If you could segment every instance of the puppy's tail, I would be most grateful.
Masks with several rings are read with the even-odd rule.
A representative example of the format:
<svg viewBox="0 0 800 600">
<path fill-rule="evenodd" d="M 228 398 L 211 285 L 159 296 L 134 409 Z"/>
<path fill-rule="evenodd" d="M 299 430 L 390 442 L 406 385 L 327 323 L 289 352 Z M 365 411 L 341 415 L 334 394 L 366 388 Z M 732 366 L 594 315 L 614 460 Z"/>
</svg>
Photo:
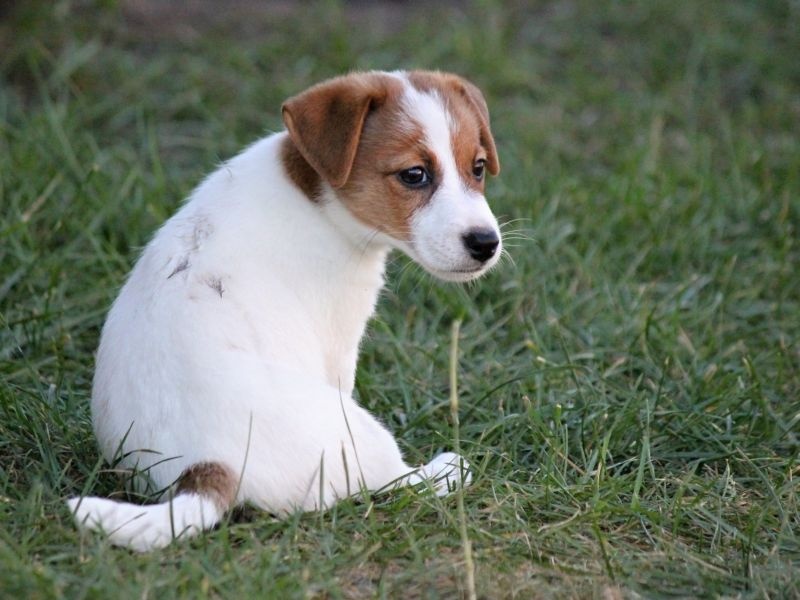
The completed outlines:
<svg viewBox="0 0 800 600">
<path fill-rule="evenodd" d="M 142 552 L 168 545 L 173 539 L 193 537 L 204 530 L 214 527 L 235 502 L 238 488 L 238 478 L 230 468 L 217 462 L 205 462 L 196 464 L 186 469 L 180 477 L 175 495 L 168 502 L 143 506 L 95 497 L 73 498 L 66 502 L 81 528 L 104 531 L 113 544 Z"/>
</svg>

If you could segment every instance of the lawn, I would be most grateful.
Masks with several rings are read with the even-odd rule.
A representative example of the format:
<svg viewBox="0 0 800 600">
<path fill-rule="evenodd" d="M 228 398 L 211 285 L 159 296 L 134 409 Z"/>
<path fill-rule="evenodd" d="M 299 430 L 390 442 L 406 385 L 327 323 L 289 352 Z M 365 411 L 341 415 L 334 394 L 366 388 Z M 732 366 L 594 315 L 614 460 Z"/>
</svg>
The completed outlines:
<svg viewBox="0 0 800 600">
<path fill-rule="evenodd" d="M 281 100 L 324 78 L 353 69 L 425 67 L 461 72 L 486 91 L 503 170 L 486 194 L 506 225 L 509 256 L 488 278 L 467 286 L 438 283 L 397 255 L 363 350 L 356 389 L 361 402 L 389 424 L 412 462 L 420 463 L 455 444 L 448 396 L 451 323 L 459 318 L 460 447 L 475 467 L 474 483 L 463 495 L 465 527 L 472 547 L 479 598 L 800 598 L 800 5 L 787 0 L 690 2 L 558 0 L 554 2 L 249 2 L 65 1 L 18 2 L 0 18 L 0 596 L 7 598 L 173 598 L 455 598 L 467 595 L 457 498 L 437 499 L 407 491 L 342 503 L 325 514 L 300 514 L 283 521 L 251 509 L 240 510 L 214 532 L 145 556 L 112 547 L 100 536 L 78 533 L 63 500 L 79 493 L 124 496 L 125 481 L 99 461 L 88 408 L 95 347 L 105 313 L 142 246 L 206 172 L 266 132 L 279 129 Z"/>
</svg>

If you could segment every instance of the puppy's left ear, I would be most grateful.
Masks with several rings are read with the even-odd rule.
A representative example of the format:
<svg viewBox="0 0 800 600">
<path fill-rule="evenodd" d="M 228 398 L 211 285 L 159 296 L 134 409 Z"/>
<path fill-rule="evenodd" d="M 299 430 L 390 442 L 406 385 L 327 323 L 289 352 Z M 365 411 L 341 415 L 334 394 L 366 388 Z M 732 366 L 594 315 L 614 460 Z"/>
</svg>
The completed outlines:
<svg viewBox="0 0 800 600">
<path fill-rule="evenodd" d="M 477 115 L 480 123 L 480 141 L 487 153 L 487 160 L 486 167 L 490 174 L 494 176 L 498 174 L 500 170 L 499 158 L 493 136 L 491 132 L 489 113 L 488 107 L 483 95 L 479 88 L 464 78 L 453 75 L 455 89 L 467 100 Z"/>
<path fill-rule="evenodd" d="M 356 154 L 364 122 L 371 107 L 384 103 L 387 95 L 387 83 L 381 75 L 371 73 L 346 75 L 320 83 L 289 99 L 282 105 L 282 116 L 292 141 L 305 159 L 332 187 L 337 188 L 344 186 L 349 177 Z"/>
</svg>

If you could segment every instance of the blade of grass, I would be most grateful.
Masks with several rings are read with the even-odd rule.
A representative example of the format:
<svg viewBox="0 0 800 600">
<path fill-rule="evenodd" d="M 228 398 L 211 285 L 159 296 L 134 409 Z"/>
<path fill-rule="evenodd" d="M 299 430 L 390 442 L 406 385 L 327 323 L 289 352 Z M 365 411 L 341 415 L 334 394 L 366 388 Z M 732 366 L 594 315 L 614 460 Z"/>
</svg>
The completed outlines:
<svg viewBox="0 0 800 600">
<path fill-rule="evenodd" d="M 461 320 L 455 319 L 452 324 L 451 337 L 450 366 L 449 372 L 450 376 L 450 408 L 452 421 L 454 449 L 461 461 L 459 409 L 459 404 L 457 383 L 458 347 Z M 469 600 L 476 600 L 477 596 L 475 585 L 475 567 L 472 554 L 472 546 L 468 535 L 463 495 L 464 491 L 463 481 L 459 483 L 456 493 L 457 507 L 460 531 L 465 567 L 465 581 Z M 463 464 L 459 464 L 459 477 L 463 476 Z"/>
</svg>

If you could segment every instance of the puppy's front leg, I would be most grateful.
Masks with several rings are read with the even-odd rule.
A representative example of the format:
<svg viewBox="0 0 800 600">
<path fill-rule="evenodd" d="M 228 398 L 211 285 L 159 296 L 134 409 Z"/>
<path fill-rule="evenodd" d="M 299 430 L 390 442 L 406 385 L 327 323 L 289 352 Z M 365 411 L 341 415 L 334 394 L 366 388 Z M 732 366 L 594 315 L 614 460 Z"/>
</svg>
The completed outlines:
<svg viewBox="0 0 800 600">
<path fill-rule="evenodd" d="M 415 472 L 408 480 L 408 485 L 416 485 L 427 482 L 431 484 L 437 496 L 444 496 L 456 490 L 460 487 L 466 487 L 471 484 L 472 476 L 468 461 L 456 453 L 450 452 L 443 452 Z"/>
<path fill-rule="evenodd" d="M 354 493 L 355 481 L 373 491 L 389 489 L 407 485 L 430 485 L 438 496 L 443 496 L 463 485 L 468 486 L 472 479 L 468 462 L 457 454 L 450 452 L 441 453 L 428 463 L 418 468 L 407 465 L 394 437 L 378 420 L 362 407 L 354 403 L 347 412 L 349 444 L 345 443 L 345 459 L 344 470 L 335 469 L 326 479 L 338 481 L 339 497 Z M 346 492 L 342 487 L 345 481 L 349 487 Z"/>
</svg>

